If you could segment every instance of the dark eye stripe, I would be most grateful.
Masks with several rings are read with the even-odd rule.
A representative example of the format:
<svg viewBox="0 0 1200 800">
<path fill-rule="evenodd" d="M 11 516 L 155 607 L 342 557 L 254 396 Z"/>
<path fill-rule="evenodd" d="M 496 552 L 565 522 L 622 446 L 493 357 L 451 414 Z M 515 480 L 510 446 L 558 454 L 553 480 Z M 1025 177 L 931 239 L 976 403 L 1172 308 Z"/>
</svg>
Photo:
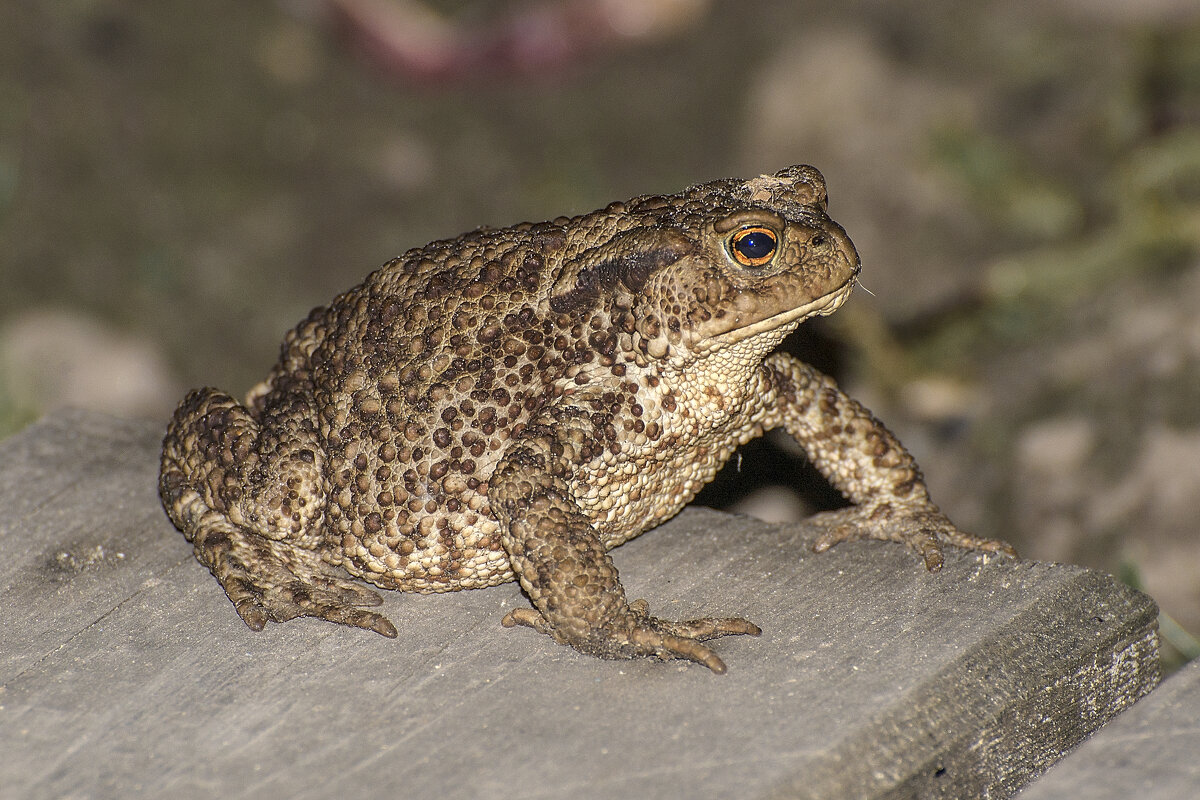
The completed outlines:
<svg viewBox="0 0 1200 800">
<path fill-rule="evenodd" d="M 746 267 L 756 267 L 764 265 L 771 260 L 777 250 L 777 236 L 773 230 L 759 226 L 741 229 L 730 238 L 729 245 L 730 253 L 739 264 Z"/>
</svg>

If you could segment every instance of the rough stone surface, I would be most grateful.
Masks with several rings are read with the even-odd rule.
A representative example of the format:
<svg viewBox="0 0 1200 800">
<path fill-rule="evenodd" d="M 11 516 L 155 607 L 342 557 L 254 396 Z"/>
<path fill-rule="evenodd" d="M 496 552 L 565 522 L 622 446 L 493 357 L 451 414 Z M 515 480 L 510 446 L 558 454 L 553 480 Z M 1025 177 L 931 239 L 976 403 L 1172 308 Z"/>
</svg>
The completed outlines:
<svg viewBox="0 0 1200 800">
<path fill-rule="evenodd" d="M 905 547 L 875 542 L 852 543 L 818 556 L 806 550 L 815 532 L 695 509 L 614 552 L 629 592 L 674 615 L 739 614 L 763 626 L 763 637 L 721 640 L 716 647 L 730 668 L 723 677 L 683 663 L 601 661 L 576 654 L 528 631 L 501 629 L 500 616 L 527 603 L 515 585 L 426 597 L 388 592 L 383 608 L 400 630 L 396 641 L 307 618 L 251 633 L 159 508 L 155 492 L 159 429 L 95 415 L 64 412 L 0 444 L 0 784 L 6 797 L 416 796 L 901 798 L 1006 797 L 1098 726 L 1152 688 L 1158 675 L 1154 604 L 1149 598 L 1085 569 L 951 552 L 942 573 L 931 575 Z M 662 569 L 686 551 L 686 566 Z"/>
<path fill-rule="evenodd" d="M 1194 661 L 1169 679 L 1152 695 L 1103 729 L 1056 765 L 1042 778 L 1020 794 L 1020 800 L 1047 800 L 1051 798 L 1077 797 L 1101 800 L 1136 798 L 1140 800 L 1172 800 L 1200 795 L 1200 687 L 1200 661 Z"/>
</svg>

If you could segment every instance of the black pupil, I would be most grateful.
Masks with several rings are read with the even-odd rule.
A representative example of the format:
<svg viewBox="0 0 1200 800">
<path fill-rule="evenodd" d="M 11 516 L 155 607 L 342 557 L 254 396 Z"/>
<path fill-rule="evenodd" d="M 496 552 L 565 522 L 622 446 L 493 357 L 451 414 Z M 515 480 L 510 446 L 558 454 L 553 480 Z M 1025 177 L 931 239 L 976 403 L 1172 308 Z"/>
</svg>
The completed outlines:
<svg viewBox="0 0 1200 800">
<path fill-rule="evenodd" d="M 736 241 L 736 249 L 749 260 L 756 261 L 769 257 L 775 249 L 775 238 L 764 232 L 754 231 L 745 234 Z"/>
</svg>

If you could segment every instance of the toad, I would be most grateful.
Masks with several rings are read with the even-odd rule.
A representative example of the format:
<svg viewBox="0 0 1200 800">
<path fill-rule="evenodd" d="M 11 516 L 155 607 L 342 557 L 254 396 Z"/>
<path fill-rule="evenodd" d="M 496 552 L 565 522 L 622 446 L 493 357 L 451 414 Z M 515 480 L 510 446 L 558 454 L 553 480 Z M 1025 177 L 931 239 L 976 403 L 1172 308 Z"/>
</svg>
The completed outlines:
<svg viewBox="0 0 1200 800">
<path fill-rule="evenodd" d="M 725 666 L 707 640 L 761 631 L 746 619 L 710 617 L 676 621 L 654 617 L 643 600 L 628 601 L 609 551 L 676 514 L 742 444 L 776 427 L 785 430 L 851 505 L 812 518 L 820 533 L 815 550 L 860 537 L 901 542 L 916 551 L 930 571 L 942 567 L 944 546 L 1010 553 L 1008 545 L 962 533 L 934 506 L 914 459 L 885 427 L 825 375 L 776 347 L 806 318 L 833 313 L 846 301 L 859 276 L 860 260 L 844 230 L 827 215 L 826 183 L 816 168 L 797 165 L 770 175 L 705 183 L 668 196 L 642 196 L 585 215 L 473 232 L 408 251 L 310 315 L 286 336 L 277 365 L 241 402 L 216 388 L 195 389 L 179 405 L 164 440 L 159 488 L 163 506 L 252 630 L 305 615 L 396 636 L 395 626 L 373 609 L 382 599 L 349 575 L 393 591 L 445 592 L 519 581 L 532 606 L 509 611 L 504 626 L 528 626 L 584 653 L 605 658 L 681 658 L 723 673 Z"/>
</svg>

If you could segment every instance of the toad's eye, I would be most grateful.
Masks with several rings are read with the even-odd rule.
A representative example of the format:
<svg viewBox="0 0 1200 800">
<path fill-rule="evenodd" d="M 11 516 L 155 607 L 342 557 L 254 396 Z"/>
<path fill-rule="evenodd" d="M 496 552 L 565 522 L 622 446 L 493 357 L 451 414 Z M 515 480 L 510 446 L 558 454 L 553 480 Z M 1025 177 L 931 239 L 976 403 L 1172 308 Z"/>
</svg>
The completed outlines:
<svg viewBox="0 0 1200 800">
<path fill-rule="evenodd" d="M 777 236 L 775 232 L 765 227 L 755 226 L 739 230 L 729 239 L 729 251 L 737 263 L 745 267 L 760 267 L 769 262 L 777 250 Z"/>
</svg>

